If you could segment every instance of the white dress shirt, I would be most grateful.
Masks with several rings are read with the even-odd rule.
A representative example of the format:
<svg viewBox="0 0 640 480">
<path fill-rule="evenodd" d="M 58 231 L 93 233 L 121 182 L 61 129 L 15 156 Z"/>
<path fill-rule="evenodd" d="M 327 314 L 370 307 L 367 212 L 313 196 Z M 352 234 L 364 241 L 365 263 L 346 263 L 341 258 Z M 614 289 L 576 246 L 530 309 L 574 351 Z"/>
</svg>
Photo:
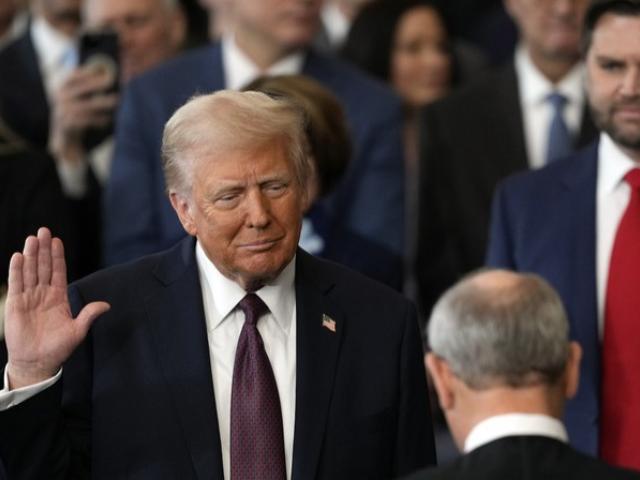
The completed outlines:
<svg viewBox="0 0 640 480">
<path fill-rule="evenodd" d="M 597 260 L 596 264 L 599 336 L 601 340 L 604 327 L 604 311 L 610 259 L 618 226 L 630 199 L 631 189 L 623 177 L 632 169 L 640 167 L 614 143 L 607 133 L 601 133 L 598 154 L 598 165 L 596 203 L 596 250 Z"/>
<path fill-rule="evenodd" d="M 210 351 L 211 367 L 222 450 L 223 467 L 225 478 L 230 479 L 230 422 L 231 394 L 236 347 L 244 321 L 244 314 L 236 306 L 247 293 L 239 285 L 221 274 L 209 260 L 198 241 L 196 248 L 196 256 L 198 263 Z M 266 352 L 272 367 L 279 393 L 283 420 L 284 448 L 287 478 L 291 479 L 295 412 L 296 362 L 296 304 L 294 283 L 295 271 L 295 257 L 275 281 L 255 292 L 268 307 L 270 313 L 262 317 L 258 323 L 257 327 L 263 340 Z"/>
<path fill-rule="evenodd" d="M 77 49 L 75 40 L 54 29 L 42 18 L 37 16 L 33 18 L 30 32 L 33 45 L 35 50 L 47 97 L 51 100 L 54 93 L 61 85 L 77 63 Z"/>
<path fill-rule="evenodd" d="M 583 83 L 583 68 L 581 64 L 576 65 L 562 80 L 555 85 L 548 80 L 534 65 L 524 47 L 519 46 L 515 55 L 515 67 L 517 75 L 524 130 L 525 143 L 530 167 L 537 168 L 545 166 L 549 128 L 553 113 L 553 108 L 547 98 L 550 93 L 557 92 L 565 96 L 568 100 L 563 111 L 563 116 L 568 129 L 573 135 L 577 135 L 580 129 L 585 98 Z"/>
<path fill-rule="evenodd" d="M 293 53 L 281 59 L 265 70 L 261 70 L 240 48 L 236 43 L 232 35 L 227 35 L 222 40 L 222 57 L 226 88 L 233 90 L 241 90 L 249 83 L 262 75 L 288 75 L 301 73 L 304 61 L 304 55 L 301 51 Z"/>
<path fill-rule="evenodd" d="M 196 248 L 196 255 L 202 292 L 216 407 L 221 443 L 224 477 L 230 480 L 230 417 L 232 384 L 237 342 L 244 323 L 244 315 L 236 306 L 247 293 L 236 283 L 222 275 L 208 258 L 198 241 Z M 296 390 L 296 304 L 294 280 L 295 276 L 295 257 L 274 281 L 255 292 L 269 308 L 269 313 L 261 318 L 257 325 L 264 344 L 265 350 L 271 364 L 279 394 L 283 421 L 284 447 L 287 477 L 291 479 L 294 433 Z M 5 367 L 4 388 L 0 392 L 0 411 L 17 405 L 54 384 L 63 375 L 61 370 L 53 377 L 35 385 L 9 391 Z"/>
<path fill-rule="evenodd" d="M 349 32 L 351 26 L 351 22 L 343 12 L 339 8 L 335 2 L 327 1 L 321 11 L 321 20 L 330 44 L 333 49 L 337 49 L 343 45 Z"/>
<path fill-rule="evenodd" d="M 464 448 L 464 453 L 468 453 L 484 445 L 501 438 L 512 436 L 543 436 L 553 438 L 566 443 L 568 442 L 568 436 L 564 425 L 558 420 L 552 417 L 541 414 L 534 414 L 512 413 L 490 417 L 476 424 L 466 438 Z"/>
</svg>

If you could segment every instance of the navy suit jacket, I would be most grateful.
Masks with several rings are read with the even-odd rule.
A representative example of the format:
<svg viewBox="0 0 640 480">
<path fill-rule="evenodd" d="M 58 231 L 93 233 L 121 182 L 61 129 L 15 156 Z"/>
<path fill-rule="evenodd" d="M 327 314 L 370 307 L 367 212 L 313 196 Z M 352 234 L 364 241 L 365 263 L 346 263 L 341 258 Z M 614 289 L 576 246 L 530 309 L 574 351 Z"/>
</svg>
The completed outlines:
<svg viewBox="0 0 640 480">
<path fill-rule="evenodd" d="M 36 52 L 31 39 L 30 29 L 26 29 L 23 35 L 16 39 L 0 50 L 0 115 L 12 129 L 32 145 L 42 150 L 46 149 L 48 139 L 50 110 L 39 66 Z"/>
<path fill-rule="evenodd" d="M 74 313 L 85 303 L 99 299 L 110 302 L 112 309 L 94 323 L 88 338 L 65 365 L 61 382 L 19 405 L 0 413 L 0 454 L 11 479 L 198 479 L 222 479 L 222 459 L 205 321 L 193 239 L 186 238 L 171 250 L 94 274 L 70 286 L 69 293 Z M 297 344 L 296 404 L 292 478 L 296 480 L 324 479 L 391 478 L 436 462 L 416 312 L 411 303 L 392 290 L 344 268 L 298 251 L 296 260 Z M 323 313 L 336 321 L 335 333 L 322 326 Z"/>
<path fill-rule="evenodd" d="M 487 262 L 490 266 L 537 273 L 550 282 L 559 292 L 569 316 L 571 337 L 581 344 L 583 351 L 580 384 L 577 396 L 567 404 L 565 419 L 571 443 L 580 450 L 595 455 L 598 451 L 598 436 L 600 373 L 600 344 L 598 332 L 598 319 L 596 273 L 596 208 L 597 142 L 565 159 L 556 162 L 542 169 L 513 176 L 499 186 L 494 199 Z"/>
<path fill-rule="evenodd" d="M 221 45 L 217 44 L 186 53 L 131 82 L 124 95 L 117 122 L 115 157 L 105 199 L 105 257 L 109 265 L 167 248 L 185 235 L 164 191 L 165 187 L 160 158 L 161 140 L 164 125 L 174 111 L 196 93 L 204 94 L 225 88 Z M 336 224 L 401 254 L 404 241 L 404 187 L 401 107 L 399 100 L 383 86 L 338 60 L 308 51 L 302 72 L 317 80 L 336 94 L 344 107 L 352 133 L 355 154 L 343 179 L 328 201 L 328 208 Z"/>
</svg>

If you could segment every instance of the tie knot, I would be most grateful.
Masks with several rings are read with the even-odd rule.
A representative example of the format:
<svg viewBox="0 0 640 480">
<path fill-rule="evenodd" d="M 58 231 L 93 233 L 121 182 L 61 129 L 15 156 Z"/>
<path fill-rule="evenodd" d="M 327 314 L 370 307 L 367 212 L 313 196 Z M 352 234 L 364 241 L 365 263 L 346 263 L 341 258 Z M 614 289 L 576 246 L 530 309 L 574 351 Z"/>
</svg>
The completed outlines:
<svg viewBox="0 0 640 480">
<path fill-rule="evenodd" d="M 552 92 L 547 96 L 547 100 L 552 106 L 556 111 L 561 111 L 564 107 L 568 101 L 566 96 L 558 92 Z"/>
<path fill-rule="evenodd" d="M 250 324 L 255 325 L 261 316 L 269 311 L 267 306 L 255 293 L 249 293 L 238 303 L 238 307 L 242 310 L 245 315 L 245 320 Z"/>
<path fill-rule="evenodd" d="M 627 173 L 624 178 L 633 190 L 637 190 L 640 189 L 640 168 L 634 168 Z"/>
</svg>

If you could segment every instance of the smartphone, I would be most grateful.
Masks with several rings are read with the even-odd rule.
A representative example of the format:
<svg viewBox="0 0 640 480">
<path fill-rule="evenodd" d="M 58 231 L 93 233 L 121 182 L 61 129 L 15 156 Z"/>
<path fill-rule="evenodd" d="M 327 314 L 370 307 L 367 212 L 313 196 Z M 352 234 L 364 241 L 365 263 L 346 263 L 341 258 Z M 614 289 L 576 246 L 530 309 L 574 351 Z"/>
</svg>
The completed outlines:
<svg viewBox="0 0 640 480">
<path fill-rule="evenodd" d="M 118 92 L 120 83 L 119 78 L 120 74 L 119 57 L 119 44 L 116 32 L 109 30 L 103 30 L 101 31 L 89 31 L 81 34 L 79 42 L 79 52 L 78 57 L 80 65 L 87 66 L 102 70 L 108 73 L 113 79 L 109 88 L 105 89 L 105 93 L 114 93 Z M 113 118 L 109 124 L 102 128 L 94 128 L 87 130 L 84 134 L 83 143 L 86 149 L 89 150 L 97 146 L 113 134 L 114 127 Z"/>
<path fill-rule="evenodd" d="M 87 66 L 91 66 L 108 72 L 114 79 L 109 91 L 117 91 L 119 84 L 119 75 L 120 71 L 119 62 L 119 46 L 117 33 L 110 30 L 84 32 L 81 34 L 79 44 L 79 64 Z"/>
</svg>

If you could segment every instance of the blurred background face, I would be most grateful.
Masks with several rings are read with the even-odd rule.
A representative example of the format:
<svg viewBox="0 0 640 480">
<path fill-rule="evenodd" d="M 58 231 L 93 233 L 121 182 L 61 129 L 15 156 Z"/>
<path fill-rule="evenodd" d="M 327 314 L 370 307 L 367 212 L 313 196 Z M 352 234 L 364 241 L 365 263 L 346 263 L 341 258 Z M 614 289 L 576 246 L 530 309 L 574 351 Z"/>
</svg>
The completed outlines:
<svg viewBox="0 0 640 480">
<path fill-rule="evenodd" d="M 135 76 L 163 61 L 176 53 L 182 43 L 185 34 L 184 19 L 178 7 L 169 7 L 167 0 L 88 0 L 88 7 L 86 11 L 87 21 L 90 28 L 109 28 L 115 30 L 118 34 L 120 45 L 120 58 L 122 70 L 122 81 L 126 82 Z"/>
<path fill-rule="evenodd" d="M 34 0 L 33 5 L 36 13 L 42 16 L 53 28 L 70 37 L 74 36 L 80 27 L 81 23 L 81 10 L 82 0 Z"/>
<path fill-rule="evenodd" d="M 534 56 L 539 55 L 550 59 L 559 58 L 579 59 L 579 46 L 582 22 L 589 0 L 505 0 L 505 6 L 519 28 L 521 37 Z"/>
<path fill-rule="evenodd" d="M 449 87 L 451 75 L 451 58 L 448 48 L 448 40 L 446 30 L 440 17 L 432 8 L 420 6 L 410 9 L 400 18 L 396 29 L 391 61 L 391 81 L 394 88 L 407 104 L 416 107 L 422 106 L 439 98 L 446 93 Z"/>
<path fill-rule="evenodd" d="M 319 14 L 322 0 L 233 0 L 232 9 L 236 31 L 238 35 L 249 35 L 254 38 L 258 37 L 263 41 L 271 45 L 275 45 L 284 50 L 291 50 L 309 45 L 314 37 L 319 26 L 320 18 Z"/>
</svg>

